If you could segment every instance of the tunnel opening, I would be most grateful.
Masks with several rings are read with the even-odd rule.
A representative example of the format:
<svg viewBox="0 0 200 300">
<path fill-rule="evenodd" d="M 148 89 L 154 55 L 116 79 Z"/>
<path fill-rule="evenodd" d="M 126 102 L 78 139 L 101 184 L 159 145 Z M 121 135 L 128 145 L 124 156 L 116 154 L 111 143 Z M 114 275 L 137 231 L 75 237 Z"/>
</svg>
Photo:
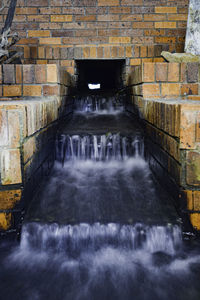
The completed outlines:
<svg viewBox="0 0 200 300">
<path fill-rule="evenodd" d="M 98 91 L 98 93 L 103 91 L 107 92 L 111 90 L 115 91 L 121 89 L 123 86 L 123 77 L 125 65 L 125 60 L 121 59 L 117 60 L 76 60 L 77 87 L 78 92 L 93 92 Z"/>
</svg>

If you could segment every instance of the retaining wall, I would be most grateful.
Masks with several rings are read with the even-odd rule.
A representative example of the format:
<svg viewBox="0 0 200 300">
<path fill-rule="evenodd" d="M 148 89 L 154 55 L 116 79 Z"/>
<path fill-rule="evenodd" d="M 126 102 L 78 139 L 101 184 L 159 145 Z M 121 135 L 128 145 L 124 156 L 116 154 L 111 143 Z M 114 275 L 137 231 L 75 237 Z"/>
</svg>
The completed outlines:
<svg viewBox="0 0 200 300">
<path fill-rule="evenodd" d="M 23 211 L 27 208 L 33 194 L 36 191 L 42 180 L 49 172 L 53 164 L 54 158 L 54 148 L 57 123 L 58 119 L 68 115 L 72 110 L 72 103 L 69 97 L 70 88 L 72 84 L 70 75 L 64 70 L 56 65 L 4 65 L 0 66 L 1 80 L 1 87 L 2 91 L 0 99 L 0 203 L 0 230 L 4 230 L 17 231 L 22 217 Z"/>
<path fill-rule="evenodd" d="M 187 24 L 188 4 L 189 0 L 151 0 L 68 0 L 19 0 L 17 3 L 16 13 L 12 27 L 13 30 L 17 30 L 21 39 L 18 43 L 19 46 L 24 48 L 24 63 L 36 63 L 40 64 L 47 63 L 57 63 L 66 68 L 69 73 L 75 74 L 75 59 L 108 59 L 127 58 L 126 63 L 128 68 L 132 65 L 138 65 L 142 62 L 147 61 L 164 61 L 160 56 L 161 51 L 164 50 L 179 52 L 183 52 Z M 3 21 L 6 17 L 7 10 L 5 9 L 1 12 L 0 21 L 0 26 L 3 27 Z"/>
<path fill-rule="evenodd" d="M 143 65 L 134 67 L 132 72 L 127 79 L 127 84 L 129 87 L 131 104 L 128 105 L 128 110 L 138 114 L 144 121 L 146 129 L 147 141 L 149 155 L 148 157 L 150 165 L 153 171 L 170 193 L 174 196 L 175 203 L 180 211 L 180 208 L 183 214 L 189 214 L 191 223 L 196 229 L 200 230 L 200 180 L 199 176 L 200 172 L 200 113 L 200 95 L 199 91 L 200 65 L 196 63 L 144 63 Z"/>
</svg>

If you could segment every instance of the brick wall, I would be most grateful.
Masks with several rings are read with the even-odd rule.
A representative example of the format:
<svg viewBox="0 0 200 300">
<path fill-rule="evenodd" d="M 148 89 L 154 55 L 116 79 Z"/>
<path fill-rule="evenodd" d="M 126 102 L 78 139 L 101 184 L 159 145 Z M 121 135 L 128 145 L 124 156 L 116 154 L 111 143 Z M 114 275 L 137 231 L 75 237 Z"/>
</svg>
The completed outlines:
<svg viewBox="0 0 200 300">
<path fill-rule="evenodd" d="M 144 122 L 146 130 L 146 139 L 148 151 L 148 157 L 149 163 L 154 173 L 174 198 L 176 207 L 182 211 L 183 216 L 189 214 L 192 225 L 200 231 L 200 180 L 199 176 L 200 172 L 200 113 L 200 91 L 199 87 L 200 81 L 200 64 L 194 63 L 183 63 L 179 64 L 175 63 L 144 63 L 143 65 L 134 67 L 127 80 L 127 84 L 129 88 L 131 103 L 126 107 L 129 111 L 137 113 Z"/>
<path fill-rule="evenodd" d="M 51 169 L 54 159 L 54 151 L 55 137 L 58 119 L 68 115 L 72 109 L 72 103 L 68 96 L 72 83 L 70 75 L 64 70 L 56 65 L 0 65 L 1 76 L 2 92 L 0 99 L 0 203 L 0 231 L 5 230 L 16 231 L 21 219 L 23 210 L 27 208 L 33 194 L 38 188 L 41 182 Z"/>
<path fill-rule="evenodd" d="M 139 64 L 147 59 L 149 62 L 154 57 L 156 52 L 160 54 L 162 49 L 171 51 L 182 52 L 184 43 L 185 31 L 187 19 L 188 0 L 151 0 L 113 0 L 109 1 L 99 0 L 19 0 L 17 6 L 15 18 L 13 24 L 13 30 L 17 30 L 21 38 L 18 44 L 24 48 L 24 53 L 25 63 L 58 63 L 66 68 L 72 75 L 74 72 L 74 59 L 89 58 L 127 58 L 127 66 Z M 5 19 L 7 10 L 5 9 L 0 17 L 1 22 Z"/>
</svg>

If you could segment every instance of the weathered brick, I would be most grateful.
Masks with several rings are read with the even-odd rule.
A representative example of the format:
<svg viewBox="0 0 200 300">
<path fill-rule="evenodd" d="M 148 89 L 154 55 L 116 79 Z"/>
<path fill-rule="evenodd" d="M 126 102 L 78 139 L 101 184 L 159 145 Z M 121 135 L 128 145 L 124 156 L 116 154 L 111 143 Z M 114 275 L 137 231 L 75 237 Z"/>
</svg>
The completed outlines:
<svg viewBox="0 0 200 300">
<path fill-rule="evenodd" d="M 154 23 L 152 22 L 133 22 L 133 23 L 132 27 L 135 28 L 154 28 Z"/>
<path fill-rule="evenodd" d="M 89 58 L 90 56 L 90 48 L 88 47 L 84 47 L 83 50 L 83 57 L 85 58 Z"/>
<path fill-rule="evenodd" d="M 15 74 L 14 65 L 10 64 L 5 64 L 7 65 L 3 65 L 3 80 L 5 84 L 12 83 L 14 84 L 15 82 Z"/>
<path fill-rule="evenodd" d="M 8 230 L 11 226 L 11 213 L 0 213 L 0 230 Z"/>
<path fill-rule="evenodd" d="M 23 96 L 41 96 L 42 94 L 42 87 L 39 85 L 24 85 L 23 88 Z"/>
<path fill-rule="evenodd" d="M 160 94 L 160 89 L 159 84 L 143 84 L 143 96 L 147 98 L 150 97 L 155 96 L 159 96 Z"/>
<path fill-rule="evenodd" d="M 23 82 L 26 83 L 34 83 L 35 79 L 35 72 L 34 65 L 23 65 Z"/>
<path fill-rule="evenodd" d="M 190 151 L 187 153 L 186 162 L 186 181 L 188 185 L 199 186 L 200 184 L 200 153 L 196 151 Z"/>
<path fill-rule="evenodd" d="M 72 22 L 72 15 L 51 15 L 51 22 Z"/>
<path fill-rule="evenodd" d="M 50 31 L 48 30 L 28 30 L 28 37 L 50 37 Z"/>
<path fill-rule="evenodd" d="M 137 58 L 135 59 L 131 59 L 130 62 L 131 67 L 132 66 L 136 65 L 140 65 L 141 63 L 141 59 Z"/>
<path fill-rule="evenodd" d="M 123 43 L 130 43 L 131 42 L 131 38 L 129 37 L 109 37 L 109 43 L 120 43 L 118 44 Z"/>
<path fill-rule="evenodd" d="M 180 92 L 180 86 L 179 84 L 171 83 L 162 83 L 161 86 L 161 92 L 163 97 L 174 96 L 179 96 Z"/>
<path fill-rule="evenodd" d="M 58 82 L 58 78 L 57 67 L 56 65 L 47 65 L 47 82 L 50 83 L 56 83 Z"/>
<path fill-rule="evenodd" d="M 179 82 L 179 64 L 177 63 L 169 63 L 168 66 L 168 81 L 173 82 Z"/>
<path fill-rule="evenodd" d="M 15 205 L 17 203 L 21 200 L 21 190 L 17 189 L 19 190 L 10 190 L 0 191 L 0 208 L 1 210 L 12 209 Z"/>
<path fill-rule="evenodd" d="M 199 76 L 199 65 L 196 63 L 188 63 L 187 66 L 187 80 L 189 83 L 198 82 Z"/>
<path fill-rule="evenodd" d="M 198 84 L 181 84 L 181 95 L 197 95 L 198 93 Z"/>
<path fill-rule="evenodd" d="M 59 95 L 60 92 L 59 87 L 58 85 L 44 85 L 43 88 L 43 95 L 46 96 Z"/>
<path fill-rule="evenodd" d="M 10 97 L 17 97 L 22 95 L 22 92 L 21 85 L 4 85 L 3 88 L 3 96 Z"/>
<path fill-rule="evenodd" d="M 35 68 L 35 83 L 45 83 L 47 81 L 46 70 L 46 66 L 44 65 L 36 65 Z"/>
<path fill-rule="evenodd" d="M 21 164 L 20 151 L 17 149 L 11 149 L 9 150 L 7 149 L 2 151 L 0 155 L 1 161 L 1 181 L 2 185 L 15 184 L 21 183 L 22 181 L 21 168 Z"/>
<path fill-rule="evenodd" d="M 34 154 L 36 150 L 36 140 L 35 136 L 34 136 L 30 138 L 23 143 L 23 159 L 25 165 L 30 159 L 31 159 Z"/>
<path fill-rule="evenodd" d="M 2 74 L 2 65 L 0 65 L 0 83 L 1 85 L 3 81 Z"/>
<path fill-rule="evenodd" d="M 16 148 L 20 147 L 20 142 L 23 137 L 21 133 L 22 129 L 20 122 L 20 120 L 21 116 L 20 111 L 12 110 L 8 110 L 7 114 L 8 124 L 7 128 L 8 132 L 9 142 L 9 147 L 12 148 Z"/>
<path fill-rule="evenodd" d="M 28 22 L 39 22 L 37 23 L 42 22 L 49 22 L 49 16 L 47 15 L 29 15 L 27 16 Z"/>
<path fill-rule="evenodd" d="M 180 124 L 180 149 L 195 149 L 196 143 L 195 145 L 196 139 L 196 127 L 195 116 L 199 109 L 199 106 L 197 105 L 189 105 L 183 104 L 181 105 Z"/>
<path fill-rule="evenodd" d="M 168 7 L 161 6 L 163 7 L 155 7 L 155 13 L 170 13 L 168 14 L 173 13 L 177 13 L 177 7 L 175 7 L 169 6 L 171 7 L 167 6 Z"/>
<path fill-rule="evenodd" d="M 20 65 L 16 65 L 16 83 L 18 84 L 22 83 L 22 66 Z"/>
<path fill-rule="evenodd" d="M 198 213 L 191 213 L 190 215 L 190 219 L 192 226 L 198 230 L 200 230 L 200 214 Z"/>
<path fill-rule="evenodd" d="M 54 37 L 52 38 L 40 38 L 40 44 L 44 45 L 48 44 L 49 45 L 57 45 L 61 44 L 61 38 L 57 37 L 58 38 Z"/>
<path fill-rule="evenodd" d="M 176 28 L 176 22 L 169 22 L 165 21 L 167 22 L 155 22 L 155 28 Z"/>
<path fill-rule="evenodd" d="M 167 81 L 167 72 L 168 64 L 166 63 L 156 63 L 156 81 Z"/>
<path fill-rule="evenodd" d="M 172 36 L 174 37 L 169 37 L 163 36 L 165 37 L 156 36 L 155 39 L 156 43 L 167 44 L 174 44 L 176 41 L 176 37 Z"/>
<path fill-rule="evenodd" d="M 98 0 L 98 6 L 118 6 L 119 4 L 119 0 Z"/>
<path fill-rule="evenodd" d="M 30 8 L 32 6 L 38 6 L 39 7 L 44 6 L 48 6 L 48 0 L 29 0 L 29 4 Z"/>
<path fill-rule="evenodd" d="M 186 21 L 187 21 L 187 16 L 189 15 L 185 14 L 170 14 L 172 15 L 168 15 L 168 20 L 173 21 L 183 21 L 181 20 Z"/>
<path fill-rule="evenodd" d="M 155 80 L 155 64 L 153 63 L 144 63 L 143 66 L 143 81 L 146 82 L 154 82 Z"/>
<path fill-rule="evenodd" d="M 79 16 L 75 16 L 75 21 L 80 22 L 80 21 L 85 22 L 87 22 L 96 21 L 96 17 L 97 19 L 96 15 L 92 15 L 82 16 L 77 15 Z"/>
</svg>

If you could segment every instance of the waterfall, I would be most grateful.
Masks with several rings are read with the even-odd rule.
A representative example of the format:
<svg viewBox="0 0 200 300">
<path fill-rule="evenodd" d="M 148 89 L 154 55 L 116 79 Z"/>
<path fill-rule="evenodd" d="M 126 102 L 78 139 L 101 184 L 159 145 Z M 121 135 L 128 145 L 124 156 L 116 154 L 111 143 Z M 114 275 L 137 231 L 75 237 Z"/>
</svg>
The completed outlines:
<svg viewBox="0 0 200 300">
<path fill-rule="evenodd" d="M 63 162 L 70 160 L 88 160 L 99 161 L 118 160 L 116 161 L 125 160 L 131 156 L 144 156 L 144 151 L 143 142 L 142 138 L 136 137 L 124 137 L 119 134 L 113 134 L 109 133 L 106 135 L 86 135 L 82 136 L 78 135 L 61 135 L 57 137 L 56 147 L 57 151 L 57 160 Z"/>
</svg>

